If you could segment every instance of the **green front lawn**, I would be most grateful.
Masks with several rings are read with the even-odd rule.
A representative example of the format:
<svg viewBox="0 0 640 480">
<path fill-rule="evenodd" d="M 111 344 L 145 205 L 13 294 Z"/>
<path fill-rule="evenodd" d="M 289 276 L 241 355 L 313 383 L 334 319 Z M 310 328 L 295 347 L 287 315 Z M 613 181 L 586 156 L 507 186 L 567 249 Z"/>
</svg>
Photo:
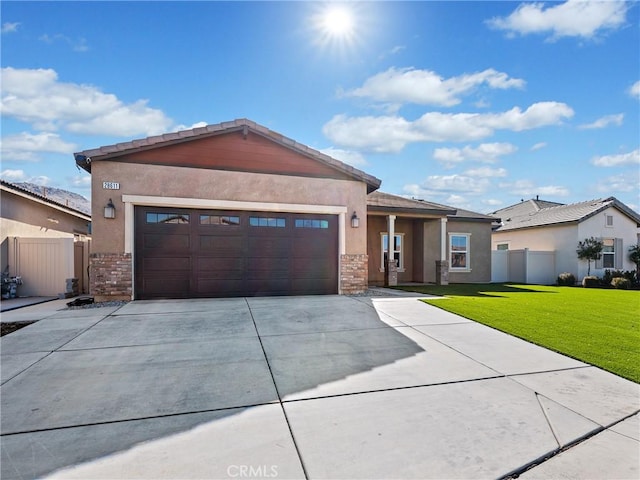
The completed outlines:
<svg viewBox="0 0 640 480">
<path fill-rule="evenodd" d="M 423 300 L 430 304 L 599 367 L 636 382 L 640 384 L 640 292 L 622 290 L 506 284 L 457 284 L 444 286 L 399 287 L 406 290 L 435 295 L 445 295 L 445 299 Z"/>
</svg>

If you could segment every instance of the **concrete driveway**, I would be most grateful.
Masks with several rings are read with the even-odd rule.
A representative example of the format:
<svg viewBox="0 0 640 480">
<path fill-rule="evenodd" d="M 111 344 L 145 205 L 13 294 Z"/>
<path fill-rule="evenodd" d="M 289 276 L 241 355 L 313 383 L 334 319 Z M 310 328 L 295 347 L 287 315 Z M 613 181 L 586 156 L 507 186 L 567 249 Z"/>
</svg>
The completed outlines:
<svg viewBox="0 0 640 480">
<path fill-rule="evenodd" d="M 132 302 L 123 307 L 69 311 L 31 307 L 40 321 L 2 338 L 1 388 L 2 478 L 178 478 L 308 478 L 312 479 L 501 478 L 520 474 L 521 478 L 638 478 L 640 474 L 640 385 L 406 297 L 361 297 L 317 296 Z M 3 314 L 3 321 L 29 318 L 29 308 Z"/>
</svg>

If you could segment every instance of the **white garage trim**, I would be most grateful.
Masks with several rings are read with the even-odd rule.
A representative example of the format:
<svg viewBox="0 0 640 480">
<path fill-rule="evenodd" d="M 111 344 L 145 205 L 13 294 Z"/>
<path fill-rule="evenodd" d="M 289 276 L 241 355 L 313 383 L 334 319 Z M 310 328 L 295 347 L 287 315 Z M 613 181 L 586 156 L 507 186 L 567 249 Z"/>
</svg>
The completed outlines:
<svg viewBox="0 0 640 480">
<path fill-rule="evenodd" d="M 124 194 L 122 198 L 125 208 L 125 230 L 124 235 L 125 241 L 124 252 L 132 254 L 134 249 L 134 226 L 135 222 L 134 211 L 134 206 L 150 206 L 184 208 L 193 208 L 225 210 L 301 213 L 339 215 L 338 227 L 339 249 L 339 255 L 344 255 L 346 251 L 346 216 L 347 206 L 274 203 L 238 201 L 167 197 L 130 195 Z"/>
</svg>

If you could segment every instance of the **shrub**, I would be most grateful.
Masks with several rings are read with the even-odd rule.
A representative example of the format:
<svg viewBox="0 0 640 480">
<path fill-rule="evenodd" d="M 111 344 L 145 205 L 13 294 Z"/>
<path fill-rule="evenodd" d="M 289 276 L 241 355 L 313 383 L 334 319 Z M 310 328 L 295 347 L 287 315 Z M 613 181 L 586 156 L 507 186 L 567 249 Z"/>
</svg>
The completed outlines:
<svg viewBox="0 0 640 480">
<path fill-rule="evenodd" d="M 575 285 L 576 281 L 575 276 L 571 273 L 567 272 L 563 272 L 558 276 L 557 280 L 557 284 L 560 286 L 571 286 Z"/>
<path fill-rule="evenodd" d="M 598 277 L 594 276 L 585 276 L 582 281 L 582 286 L 586 288 L 591 288 L 598 287 L 599 285 L 599 281 Z"/>
<path fill-rule="evenodd" d="M 619 289 L 629 289 L 631 285 L 631 283 L 627 278 L 621 277 L 616 277 L 612 279 L 611 284 L 614 288 Z"/>
</svg>

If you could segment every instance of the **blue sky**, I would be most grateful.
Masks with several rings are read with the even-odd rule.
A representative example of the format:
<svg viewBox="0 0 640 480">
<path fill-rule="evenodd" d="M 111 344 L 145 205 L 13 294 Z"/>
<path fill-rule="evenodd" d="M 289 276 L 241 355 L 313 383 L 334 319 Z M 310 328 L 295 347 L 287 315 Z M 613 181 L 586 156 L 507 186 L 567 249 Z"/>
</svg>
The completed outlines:
<svg viewBox="0 0 640 480">
<path fill-rule="evenodd" d="M 535 196 L 564 203 L 614 196 L 638 211 L 640 204 L 640 3 L 571 1 L 569 2 L 373 2 L 369 3 L 249 2 L 2 2 L 2 178 L 11 181 L 29 181 L 70 190 L 90 197 L 88 174 L 76 169 L 72 152 L 202 125 L 245 117 L 381 178 L 383 191 L 487 213 Z"/>
</svg>

